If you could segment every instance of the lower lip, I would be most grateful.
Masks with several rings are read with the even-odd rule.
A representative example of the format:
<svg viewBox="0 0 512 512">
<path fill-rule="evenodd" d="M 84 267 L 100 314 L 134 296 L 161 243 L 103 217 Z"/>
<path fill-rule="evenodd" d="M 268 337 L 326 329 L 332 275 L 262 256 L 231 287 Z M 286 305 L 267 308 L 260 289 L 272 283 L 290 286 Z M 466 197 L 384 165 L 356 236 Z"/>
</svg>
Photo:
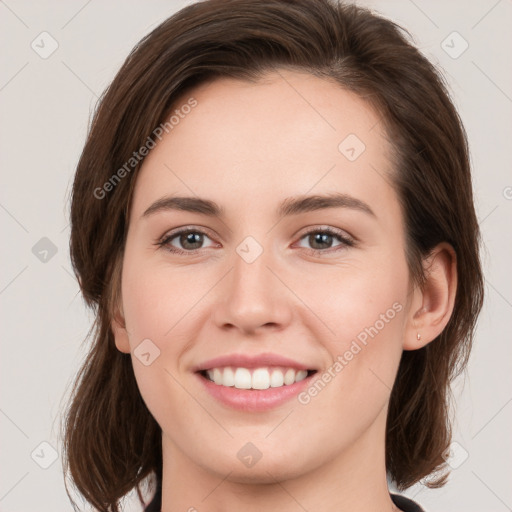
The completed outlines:
<svg viewBox="0 0 512 512">
<path fill-rule="evenodd" d="M 208 392 L 216 399 L 225 405 L 243 411 L 265 411 L 277 407 L 298 395 L 301 391 L 309 385 L 314 374 L 310 375 L 301 381 L 292 384 L 274 388 L 271 387 L 265 390 L 241 389 L 216 384 L 198 373 L 196 374 L 203 384 Z"/>
</svg>

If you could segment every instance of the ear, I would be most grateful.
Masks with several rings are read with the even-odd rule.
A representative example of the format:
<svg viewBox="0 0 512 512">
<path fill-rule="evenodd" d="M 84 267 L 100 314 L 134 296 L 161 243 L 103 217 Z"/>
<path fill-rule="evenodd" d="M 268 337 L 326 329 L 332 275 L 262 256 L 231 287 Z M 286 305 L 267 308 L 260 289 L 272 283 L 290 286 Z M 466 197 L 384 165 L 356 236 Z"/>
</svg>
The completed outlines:
<svg viewBox="0 0 512 512">
<path fill-rule="evenodd" d="M 450 244 L 443 242 L 437 246 L 423 262 L 423 266 L 425 274 L 425 282 L 422 289 L 416 288 L 413 293 L 403 345 L 403 350 L 415 350 L 421 348 L 431 342 L 441 333 L 448 323 L 454 307 L 457 285 L 457 266 L 456 253 Z"/>
<path fill-rule="evenodd" d="M 114 337 L 116 346 L 119 351 L 125 353 L 130 353 L 129 339 L 123 312 L 122 309 L 122 305 L 116 305 L 114 314 L 111 323 L 111 327 Z"/>
</svg>

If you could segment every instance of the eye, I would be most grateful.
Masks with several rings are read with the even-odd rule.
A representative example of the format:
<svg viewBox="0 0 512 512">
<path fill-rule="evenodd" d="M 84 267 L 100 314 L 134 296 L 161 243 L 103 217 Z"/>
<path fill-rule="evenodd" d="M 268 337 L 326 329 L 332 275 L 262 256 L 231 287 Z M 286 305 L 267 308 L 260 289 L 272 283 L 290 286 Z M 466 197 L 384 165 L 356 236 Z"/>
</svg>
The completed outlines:
<svg viewBox="0 0 512 512">
<path fill-rule="evenodd" d="M 203 248 L 204 239 L 209 237 L 206 232 L 197 229 L 185 228 L 173 233 L 167 234 L 159 241 L 155 244 L 161 247 L 164 247 L 171 252 L 180 254 L 193 253 L 198 250 Z M 175 244 L 179 244 L 181 248 L 176 246 Z"/>
<path fill-rule="evenodd" d="M 194 254 L 201 249 L 205 248 L 204 243 L 205 239 L 211 240 L 207 233 L 201 229 L 187 227 L 167 234 L 155 244 L 173 253 L 182 254 Z M 343 232 L 328 227 L 313 229 L 302 235 L 300 241 L 304 240 L 313 246 L 311 248 L 305 247 L 307 249 L 314 254 L 319 254 L 339 251 L 355 245 L 355 241 Z M 339 244 L 332 246 L 335 240 L 339 240 Z M 216 244 L 212 244 L 205 247 L 212 247 Z"/>
<path fill-rule="evenodd" d="M 316 228 L 318 229 L 311 230 L 302 236 L 300 240 L 304 240 L 311 245 L 310 251 L 316 254 L 328 252 L 334 252 L 327 249 L 333 249 L 333 242 L 335 238 L 340 242 L 334 249 L 334 251 L 343 250 L 347 247 L 351 247 L 355 245 L 355 241 L 342 232 L 331 228 Z"/>
</svg>

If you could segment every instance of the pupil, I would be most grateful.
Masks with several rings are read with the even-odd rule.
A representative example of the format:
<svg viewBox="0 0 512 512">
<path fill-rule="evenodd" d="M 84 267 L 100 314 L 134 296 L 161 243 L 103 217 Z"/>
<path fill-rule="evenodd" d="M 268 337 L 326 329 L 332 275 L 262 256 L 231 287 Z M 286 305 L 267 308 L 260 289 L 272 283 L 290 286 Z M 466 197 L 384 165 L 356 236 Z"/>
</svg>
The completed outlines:
<svg viewBox="0 0 512 512">
<path fill-rule="evenodd" d="M 201 236 L 203 236 L 199 233 L 188 233 L 182 237 L 182 244 L 184 239 L 185 245 L 188 244 L 193 244 L 191 245 L 197 244 L 201 245 Z M 196 248 L 198 247 L 194 247 L 192 248 Z"/>
</svg>

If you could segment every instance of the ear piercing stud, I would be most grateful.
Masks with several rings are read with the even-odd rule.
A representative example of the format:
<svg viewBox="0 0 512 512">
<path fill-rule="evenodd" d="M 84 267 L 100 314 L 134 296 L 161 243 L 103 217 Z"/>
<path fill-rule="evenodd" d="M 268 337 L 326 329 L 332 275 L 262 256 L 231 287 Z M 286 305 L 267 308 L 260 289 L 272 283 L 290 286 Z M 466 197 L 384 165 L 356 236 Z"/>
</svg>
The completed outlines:
<svg viewBox="0 0 512 512">
<path fill-rule="evenodd" d="M 421 339 L 421 335 L 418 331 L 417 336 L 417 340 L 420 341 Z"/>
</svg>

